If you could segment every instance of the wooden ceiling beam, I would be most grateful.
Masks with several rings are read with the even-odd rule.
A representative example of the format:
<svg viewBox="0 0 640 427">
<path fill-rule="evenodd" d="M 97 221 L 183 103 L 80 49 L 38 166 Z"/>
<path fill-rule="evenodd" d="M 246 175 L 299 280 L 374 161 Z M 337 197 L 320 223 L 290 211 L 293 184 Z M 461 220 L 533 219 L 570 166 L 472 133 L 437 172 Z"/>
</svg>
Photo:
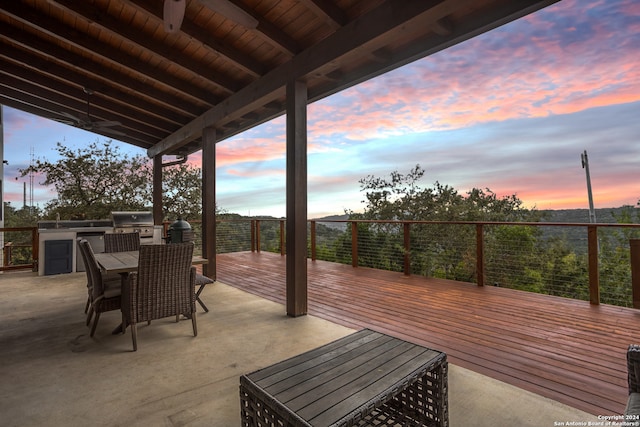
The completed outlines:
<svg viewBox="0 0 640 427">
<path fill-rule="evenodd" d="M 186 19 L 182 23 L 180 31 L 188 35 L 198 41 L 211 50 L 227 59 L 252 77 L 256 78 L 262 75 L 267 71 L 261 63 L 235 49 L 229 45 L 220 42 L 210 35 L 211 33 Z M 135 7 L 156 18 L 159 22 L 163 22 L 163 6 L 162 2 L 155 0 L 126 0 L 127 3 Z"/>
<path fill-rule="evenodd" d="M 139 76 L 141 81 L 146 80 L 158 83 L 163 86 L 169 91 L 176 91 L 198 103 L 210 106 L 214 105 L 221 100 L 215 97 L 190 83 L 177 78 L 136 57 L 105 45 L 53 20 L 48 16 L 27 7 L 23 4 L 18 2 L 4 2 L 1 7 L 4 12 L 24 24 L 43 33 L 60 39 L 92 56 L 96 55 L 112 64 L 113 69 L 110 73 L 114 79 L 123 78 L 132 83 L 137 80 L 117 70 L 122 66 Z M 68 50 L 44 41 L 30 32 L 7 25 L 0 25 L 0 36 L 17 43 L 29 49 L 36 48 L 40 53 L 48 56 L 55 60 L 59 58 L 72 58 L 77 62 L 72 62 L 73 67 L 79 64 L 89 72 L 98 76 L 104 73 L 104 64 L 93 63 L 88 57 L 73 54 Z M 184 103 L 180 98 L 173 97 L 176 102 Z M 179 108 L 189 110 L 187 104 Z M 140 86 L 138 82 L 134 86 Z"/>
<path fill-rule="evenodd" d="M 79 73 L 74 69 L 63 66 L 58 63 L 6 44 L 0 42 L 0 57 L 25 67 L 33 68 L 44 74 L 56 79 L 63 80 L 70 84 L 89 88 L 120 103 L 119 105 L 137 109 L 130 114 L 148 116 L 151 123 L 158 119 L 162 120 L 163 127 L 158 120 L 156 127 L 170 129 L 171 125 L 181 125 L 195 116 L 185 114 L 182 110 L 178 112 L 167 108 L 163 105 L 146 101 L 144 97 L 120 90 L 117 86 L 107 84 L 103 81 L 84 74 Z"/>
<path fill-rule="evenodd" d="M 395 28 L 424 15 L 431 16 L 433 8 L 442 2 L 442 0 L 407 0 L 400 2 L 386 2 L 377 8 L 367 13 L 301 53 L 292 59 L 223 101 L 159 143 L 147 152 L 150 157 L 169 152 L 201 136 L 202 129 L 208 126 L 216 126 L 220 120 L 239 117 L 276 98 L 274 94 L 278 91 L 282 91 L 288 81 L 302 77 L 351 52 L 362 49 L 369 41 L 383 36 Z M 434 21 L 442 16 L 433 16 Z"/>
<path fill-rule="evenodd" d="M 302 49 L 298 42 L 293 39 L 274 25 L 268 21 L 262 16 L 258 15 L 254 10 L 235 0 L 225 0 L 230 3 L 231 3 L 258 21 L 257 28 L 248 30 L 254 32 L 262 39 L 285 54 L 291 57 Z"/>
<path fill-rule="evenodd" d="M 456 44 L 557 2 L 559 0 L 514 0 L 502 2 L 501 5 L 456 25 L 451 28 L 452 32 L 449 36 L 430 36 L 424 32 L 459 8 L 474 7 L 475 0 L 438 1 L 434 0 L 406 0 L 401 2 L 386 2 L 358 18 L 263 77 L 209 110 L 178 131 L 172 134 L 147 151 L 149 156 L 168 152 L 199 138 L 204 127 L 215 126 L 220 121 L 240 116 L 272 100 L 279 99 L 274 94 L 282 88 L 288 80 L 301 78 L 331 63 L 339 64 L 342 57 L 367 55 L 403 37 L 410 41 L 407 46 L 394 48 L 386 62 L 372 61 L 352 71 L 339 70 L 344 80 L 330 81 L 326 84 L 309 90 L 309 101 L 312 102 Z M 256 124 L 245 124 L 237 133 L 250 128 Z M 284 112 L 271 115 L 276 117 Z"/>
<path fill-rule="evenodd" d="M 36 81 L 32 73 L 26 71 L 21 74 L 15 74 L 16 70 L 4 61 L 0 61 L 0 74 L 5 74 L 3 78 L 3 84 L 16 90 L 29 94 L 38 93 L 37 99 L 46 100 L 50 107 L 58 105 L 58 113 L 65 112 L 81 119 L 91 119 L 91 121 L 117 121 L 122 124 L 122 128 L 126 128 L 128 133 L 132 133 L 140 137 L 144 135 L 156 141 L 167 135 L 168 131 L 153 127 L 144 122 L 134 120 L 135 115 L 123 108 L 121 114 L 116 114 L 103 107 L 106 103 L 107 108 L 112 107 L 107 100 L 101 98 L 96 94 L 92 95 L 90 101 L 90 118 L 86 114 L 86 94 L 84 100 L 77 98 L 77 92 L 84 94 L 81 89 L 56 81 L 47 80 L 41 77 Z M 24 79 L 18 79 L 13 75 L 21 75 Z"/>
<path fill-rule="evenodd" d="M 59 105 L 23 92 L 17 90 L 13 87 L 4 87 L 0 82 L 0 87 L 2 87 L 2 92 L 0 95 L 0 104 L 6 105 L 16 109 L 34 114 L 40 117 L 51 117 L 55 122 L 56 118 L 60 121 L 69 120 L 66 117 L 54 111 Z M 109 132 L 91 131 L 110 138 L 114 138 L 145 149 L 153 146 L 157 140 L 146 135 L 133 131 L 128 132 L 127 136 L 115 135 L 109 135 Z M 118 128 L 113 129 L 118 131 Z M 74 127 L 72 125 L 67 126 Z"/>
<path fill-rule="evenodd" d="M 50 3 L 58 5 L 69 13 L 86 20 L 92 25 L 96 25 L 109 32 L 115 37 L 136 45 L 175 64 L 194 74 L 193 78 L 206 80 L 228 94 L 234 93 L 241 88 L 242 84 L 231 77 L 223 74 L 203 63 L 196 61 L 181 53 L 181 51 L 163 43 L 156 42 L 151 36 L 142 34 L 140 29 L 127 24 L 97 9 L 90 4 L 82 1 L 72 0 L 50 0 Z"/>
<path fill-rule="evenodd" d="M 435 22 L 431 28 L 433 32 L 439 35 L 444 36 L 448 36 L 452 34 L 455 28 L 453 23 L 450 18 L 445 17 Z"/>
<path fill-rule="evenodd" d="M 286 55 L 292 57 L 303 49 L 302 48 L 299 43 L 290 37 L 271 23 L 263 19 L 258 19 L 259 23 L 255 30 L 260 38 L 274 47 Z"/>
<path fill-rule="evenodd" d="M 145 82 L 114 70 L 110 75 L 107 81 L 100 72 L 104 72 L 104 66 L 86 61 L 82 57 L 68 52 L 57 46 L 49 44 L 41 40 L 37 39 L 30 42 L 26 42 L 22 46 L 37 55 L 41 55 L 53 63 L 58 63 L 63 66 L 67 66 L 81 74 L 100 80 L 107 86 L 118 86 L 125 90 L 132 90 L 138 93 L 143 97 L 148 98 L 162 105 L 175 110 L 195 117 L 200 110 L 195 108 L 193 104 L 186 101 L 171 94 L 160 90 L 153 86 L 150 86 Z M 0 25 L 0 39 L 9 40 L 9 38 L 4 38 L 4 28 Z M 32 36 L 27 34 L 19 40 L 36 39 Z M 83 63 L 82 67 L 77 66 L 78 63 Z"/>
<path fill-rule="evenodd" d="M 317 16 L 321 18 L 328 25 L 335 30 L 346 25 L 349 21 L 348 16 L 337 6 L 333 2 L 325 0 L 299 0 Z"/>
</svg>

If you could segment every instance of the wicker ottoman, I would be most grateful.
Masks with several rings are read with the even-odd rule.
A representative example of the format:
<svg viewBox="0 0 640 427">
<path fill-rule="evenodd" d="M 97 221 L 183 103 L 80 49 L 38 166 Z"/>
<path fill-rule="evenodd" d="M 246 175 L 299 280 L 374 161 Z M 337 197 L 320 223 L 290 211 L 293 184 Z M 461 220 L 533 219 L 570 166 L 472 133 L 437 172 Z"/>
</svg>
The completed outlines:
<svg viewBox="0 0 640 427">
<path fill-rule="evenodd" d="M 242 425 L 255 427 L 288 426 L 448 426 L 448 402 L 446 354 L 366 329 L 329 344 L 247 375 L 240 377 L 240 390 Z"/>
</svg>

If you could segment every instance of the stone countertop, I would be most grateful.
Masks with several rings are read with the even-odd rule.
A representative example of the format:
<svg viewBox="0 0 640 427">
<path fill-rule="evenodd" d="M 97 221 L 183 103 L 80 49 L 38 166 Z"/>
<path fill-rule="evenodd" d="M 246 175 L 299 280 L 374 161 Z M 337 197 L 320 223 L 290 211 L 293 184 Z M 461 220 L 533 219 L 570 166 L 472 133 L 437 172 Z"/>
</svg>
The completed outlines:
<svg viewBox="0 0 640 427">
<path fill-rule="evenodd" d="M 72 227 L 70 228 L 44 228 L 38 229 L 39 234 L 48 233 L 62 233 L 66 232 L 85 233 L 91 233 L 112 232 L 114 227 Z"/>
</svg>

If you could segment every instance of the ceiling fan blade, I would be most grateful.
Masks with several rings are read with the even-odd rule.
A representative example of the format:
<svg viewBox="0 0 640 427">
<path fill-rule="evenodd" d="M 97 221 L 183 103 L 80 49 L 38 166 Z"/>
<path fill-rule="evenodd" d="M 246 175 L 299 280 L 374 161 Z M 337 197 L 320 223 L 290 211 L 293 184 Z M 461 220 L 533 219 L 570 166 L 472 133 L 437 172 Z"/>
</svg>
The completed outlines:
<svg viewBox="0 0 640 427">
<path fill-rule="evenodd" d="M 60 111 L 59 114 L 68 118 L 74 121 L 75 122 L 82 122 L 82 119 L 81 119 L 77 116 L 74 115 L 63 111 Z"/>
<path fill-rule="evenodd" d="M 117 121 L 101 121 L 99 122 L 94 122 L 93 125 L 97 127 L 107 127 L 118 126 L 122 124 L 121 122 Z"/>
<path fill-rule="evenodd" d="M 164 27 L 165 31 L 169 33 L 173 33 L 179 31 L 183 20 L 186 7 L 186 0 L 164 0 L 163 18 L 164 22 Z"/>
<path fill-rule="evenodd" d="M 255 29 L 258 25 L 258 20 L 238 6 L 227 0 L 200 0 L 200 2 L 208 8 L 224 16 L 230 20 L 248 29 Z"/>
<path fill-rule="evenodd" d="M 51 118 L 51 120 L 56 121 L 56 122 L 71 126 L 76 125 L 77 121 L 73 120 L 57 118 Z"/>
<path fill-rule="evenodd" d="M 104 129 L 99 129 L 99 131 L 108 134 L 118 136 L 126 136 L 127 134 L 123 132 L 114 129 L 106 128 Z"/>
</svg>

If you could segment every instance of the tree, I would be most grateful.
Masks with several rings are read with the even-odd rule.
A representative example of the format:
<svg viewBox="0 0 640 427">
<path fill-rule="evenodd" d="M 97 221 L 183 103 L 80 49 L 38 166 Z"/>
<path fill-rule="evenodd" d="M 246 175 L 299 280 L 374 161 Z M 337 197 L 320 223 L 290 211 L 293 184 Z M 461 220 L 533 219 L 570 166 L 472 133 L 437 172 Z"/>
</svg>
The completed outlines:
<svg viewBox="0 0 640 427">
<path fill-rule="evenodd" d="M 4 251 L 9 250 L 9 262 L 15 265 L 24 264 L 28 264 L 32 262 L 32 231 L 13 231 L 4 233 L 4 245 L 11 244 L 10 249 L 5 246 Z M 5 218 L 4 225 L 7 228 L 34 227 L 40 216 L 40 210 L 36 207 L 25 206 L 20 209 L 13 208 L 10 202 L 4 202 L 4 209 Z"/>
<path fill-rule="evenodd" d="M 123 152 L 109 140 L 101 144 L 96 141 L 88 146 L 74 151 L 59 143 L 56 148 L 61 158 L 56 162 L 38 159 L 34 165 L 21 171 L 23 177 L 31 172 L 44 175 L 44 185 L 53 185 L 57 193 L 57 197 L 46 204 L 45 217 L 52 219 L 59 214 L 61 219 L 92 219 L 109 218 L 111 211 L 138 210 L 147 210 L 152 203 L 152 165 L 148 158 L 139 155 L 132 157 Z M 181 164 L 163 168 L 163 215 L 165 219 L 173 220 L 182 217 L 186 219 L 201 219 L 202 176 L 201 169 L 187 164 Z"/>
<path fill-rule="evenodd" d="M 422 188 L 419 183 L 426 171 L 417 165 L 405 175 L 394 170 L 388 178 L 368 176 L 360 180 L 361 190 L 365 192 L 366 207 L 363 214 L 350 214 L 350 219 L 420 221 L 435 221 L 428 224 L 410 224 L 411 273 L 468 281 L 472 280 L 476 273 L 474 264 L 476 231 L 473 225 L 441 224 L 437 221 L 538 221 L 541 215 L 537 211 L 524 208 L 521 200 L 515 194 L 500 198 L 488 188 L 484 190 L 475 188 L 463 195 L 452 187 L 436 182 L 432 188 Z M 381 268 L 381 263 L 388 264 L 387 269 L 403 271 L 403 229 L 396 224 L 380 224 L 361 224 L 358 228 L 358 248 L 367 248 L 366 255 L 359 256 L 359 265 Z M 492 256 L 491 252 L 507 248 L 523 248 L 517 241 L 531 241 L 531 249 L 538 231 L 530 227 L 511 232 L 499 226 L 485 227 L 487 259 L 501 260 L 499 253 Z M 513 285 L 523 275 L 513 274 L 509 275 L 501 274 L 500 281 Z M 346 238 L 338 244 L 343 247 L 350 244 Z M 512 253 L 510 257 L 524 257 L 524 253 Z M 525 255 L 532 260 L 537 255 L 530 252 Z"/>
<path fill-rule="evenodd" d="M 186 220 L 191 219 L 200 219 L 202 212 L 202 205 L 201 201 L 202 193 L 202 174 L 201 169 L 184 163 L 179 165 L 167 167 L 163 169 L 163 212 L 164 218 L 171 220 L 180 217 Z"/>
<path fill-rule="evenodd" d="M 31 172 L 45 175 L 44 185 L 53 185 L 58 197 L 48 202 L 45 208 L 47 218 L 53 218 L 59 214 L 61 219 L 82 218 L 94 219 L 107 218 L 112 211 L 121 210 L 135 210 L 144 209 L 149 203 L 151 192 L 151 167 L 149 161 L 142 156 L 131 157 L 120 152 L 120 149 L 109 140 L 100 145 L 97 141 L 74 152 L 59 142 L 56 147 L 61 159 L 55 163 L 38 159 L 35 164 L 21 171 L 23 177 Z"/>
</svg>

